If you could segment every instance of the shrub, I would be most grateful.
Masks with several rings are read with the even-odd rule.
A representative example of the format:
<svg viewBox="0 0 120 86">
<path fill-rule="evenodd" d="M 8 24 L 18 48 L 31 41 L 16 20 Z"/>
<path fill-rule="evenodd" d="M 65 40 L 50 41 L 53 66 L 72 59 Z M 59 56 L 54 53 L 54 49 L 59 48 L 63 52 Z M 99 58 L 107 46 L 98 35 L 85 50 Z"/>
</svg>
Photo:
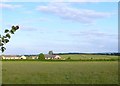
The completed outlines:
<svg viewBox="0 0 120 86">
<path fill-rule="evenodd" d="M 71 57 L 69 57 L 65 60 L 71 60 Z"/>
</svg>

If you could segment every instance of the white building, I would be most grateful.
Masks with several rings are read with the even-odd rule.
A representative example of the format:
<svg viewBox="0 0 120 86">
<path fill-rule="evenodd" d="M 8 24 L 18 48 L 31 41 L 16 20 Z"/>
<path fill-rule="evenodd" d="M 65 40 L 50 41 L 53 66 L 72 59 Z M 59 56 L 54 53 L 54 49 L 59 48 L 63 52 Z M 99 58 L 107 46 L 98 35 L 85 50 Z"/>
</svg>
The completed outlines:
<svg viewBox="0 0 120 86">
<path fill-rule="evenodd" d="M 60 59 L 62 58 L 58 55 L 51 55 L 45 54 L 44 57 L 45 55 L 45 59 Z"/>
<path fill-rule="evenodd" d="M 0 57 L 3 59 L 26 59 L 26 57 L 24 56 L 10 55 L 5 55 Z"/>
<path fill-rule="evenodd" d="M 21 59 L 26 59 L 26 57 L 24 55 L 19 58 Z"/>
</svg>

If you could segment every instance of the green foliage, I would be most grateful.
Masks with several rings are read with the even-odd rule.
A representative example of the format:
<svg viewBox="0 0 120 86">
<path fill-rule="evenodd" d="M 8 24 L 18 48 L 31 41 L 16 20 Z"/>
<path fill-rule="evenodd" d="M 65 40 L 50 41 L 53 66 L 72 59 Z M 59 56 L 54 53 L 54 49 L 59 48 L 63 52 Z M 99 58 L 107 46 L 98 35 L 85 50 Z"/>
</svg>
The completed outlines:
<svg viewBox="0 0 120 86">
<path fill-rule="evenodd" d="M 45 57 L 43 53 L 41 53 L 38 55 L 38 59 L 41 60 L 45 60 Z"/>
<path fill-rule="evenodd" d="M 65 60 L 71 60 L 71 57 L 69 57 Z"/>
<path fill-rule="evenodd" d="M 7 33 L 6 36 L 7 37 L 10 39 L 11 37 L 9 33 Z"/>
<path fill-rule="evenodd" d="M 10 32 L 9 31 L 7 28 L 4 33 Z"/>
<path fill-rule="evenodd" d="M 48 55 L 49 53 L 49 55 L 53 55 L 53 51 L 49 51 Z"/>
<path fill-rule="evenodd" d="M 15 33 L 17 29 L 18 31 L 19 27 L 20 26 L 13 26 L 12 25 L 11 30 L 5 29 L 4 34 L 5 35 L 1 35 L 0 33 L 0 51 L 2 51 L 2 53 L 7 49 L 3 46 L 7 43 L 8 43 L 11 37 L 10 35 Z"/>
</svg>

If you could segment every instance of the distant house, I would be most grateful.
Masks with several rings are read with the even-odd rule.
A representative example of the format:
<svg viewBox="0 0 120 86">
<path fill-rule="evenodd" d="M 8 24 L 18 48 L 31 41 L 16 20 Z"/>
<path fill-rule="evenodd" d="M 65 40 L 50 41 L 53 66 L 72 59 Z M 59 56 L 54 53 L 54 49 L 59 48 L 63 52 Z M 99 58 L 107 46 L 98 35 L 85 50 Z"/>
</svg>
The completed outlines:
<svg viewBox="0 0 120 86">
<path fill-rule="evenodd" d="M 38 59 L 38 57 L 36 56 L 32 56 L 32 59 Z"/>
<path fill-rule="evenodd" d="M 24 55 L 19 58 L 21 59 L 26 59 L 26 57 Z"/>
<path fill-rule="evenodd" d="M 15 55 L 6 55 L 2 56 L 2 59 L 19 59 L 19 57 Z"/>
<path fill-rule="evenodd" d="M 3 59 L 26 59 L 26 57 L 24 56 L 10 55 L 5 55 L 0 57 Z"/>
<path fill-rule="evenodd" d="M 3 55 L 5 56 L 0 56 L 0 59 L 9 59 L 7 60 L 12 59 L 28 59 L 27 57 L 23 55 L 24 56 L 12 55 Z M 46 54 L 44 55 L 46 60 L 53 59 L 60 59 L 62 58 L 58 55 L 52 55 Z M 29 57 L 29 58 L 34 59 L 38 59 L 38 56 L 33 56 Z"/>
<path fill-rule="evenodd" d="M 45 54 L 44 57 L 45 55 L 45 59 L 60 59 L 62 58 L 58 55 L 53 55 Z"/>
</svg>

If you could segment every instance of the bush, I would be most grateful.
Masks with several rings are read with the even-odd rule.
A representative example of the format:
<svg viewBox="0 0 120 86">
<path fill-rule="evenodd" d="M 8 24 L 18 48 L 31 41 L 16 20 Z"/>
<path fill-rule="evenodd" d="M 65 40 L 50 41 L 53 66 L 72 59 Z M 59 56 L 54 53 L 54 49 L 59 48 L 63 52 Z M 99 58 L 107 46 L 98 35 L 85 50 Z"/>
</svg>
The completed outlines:
<svg viewBox="0 0 120 86">
<path fill-rule="evenodd" d="M 38 57 L 39 60 L 45 60 L 45 57 L 43 53 L 40 53 Z"/>
<path fill-rule="evenodd" d="M 65 60 L 71 60 L 71 57 L 69 57 Z"/>
</svg>

